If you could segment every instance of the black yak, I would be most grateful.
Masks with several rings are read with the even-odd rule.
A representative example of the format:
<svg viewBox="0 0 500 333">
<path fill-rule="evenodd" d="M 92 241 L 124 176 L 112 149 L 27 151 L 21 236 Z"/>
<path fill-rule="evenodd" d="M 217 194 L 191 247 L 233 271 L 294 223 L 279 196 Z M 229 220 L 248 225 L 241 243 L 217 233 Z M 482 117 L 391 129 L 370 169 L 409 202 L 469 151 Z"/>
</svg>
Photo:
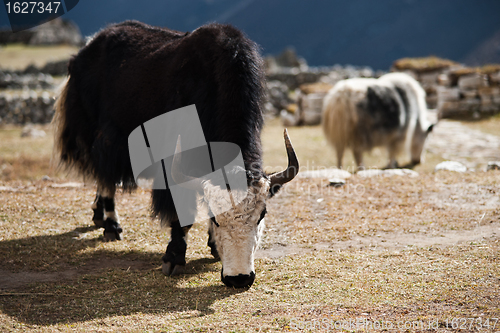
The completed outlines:
<svg viewBox="0 0 500 333">
<path fill-rule="evenodd" d="M 63 164 L 76 168 L 81 174 L 97 181 L 97 194 L 93 205 L 95 226 L 103 227 L 105 240 L 120 239 L 121 228 L 114 207 L 114 196 L 117 185 L 122 184 L 123 190 L 133 190 L 136 186 L 128 151 L 127 139 L 131 131 L 145 122 L 166 112 L 194 104 L 207 142 L 229 142 L 239 146 L 244 162 L 248 186 L 248 196 L 231 211 L 213 217 L 209 223 L 209 245 L 215 257 L 220 256 L 223 267 L 221 278 L 226 285 L 236 287 L 248 287 L 253 283 L 255 276 L 253 257 L 264 226 L 266 200 L 274 195 L 283 184 L 294 178 L 298 171 L 298 160 L 285 132 L 285 141 L 290 165 L 285 171 L 270 175 L 263 173 L 260 134 L 263 123 L 262 108 L 264 78 L 258 46 L 231 25 L 209 24 L 187 33 L 147 25 L 136 21 L 127 21 L 106 28 L 95 35 L 70 61 L 68 68 L 69 78 L 56 104 L 55 124 L 56 130 L 55 146 Z M 167 275 L 175 275 L 183 272 L 187 244 L 185 238 L 191 226 L 180 226 L 170 190 L 153 189 L 152 194 L 152 212 L 171 228 L 171 238 L 163 258 L 163 272 Z M 206 182 L 204 186 L 205 201 L 209 207 L 218 199 L 218 192 L 227 190 Z M 187 199 L 195 203 L 196 193 Z M 192 212 L 193 223 L 197 212 Z"/>
</svg>

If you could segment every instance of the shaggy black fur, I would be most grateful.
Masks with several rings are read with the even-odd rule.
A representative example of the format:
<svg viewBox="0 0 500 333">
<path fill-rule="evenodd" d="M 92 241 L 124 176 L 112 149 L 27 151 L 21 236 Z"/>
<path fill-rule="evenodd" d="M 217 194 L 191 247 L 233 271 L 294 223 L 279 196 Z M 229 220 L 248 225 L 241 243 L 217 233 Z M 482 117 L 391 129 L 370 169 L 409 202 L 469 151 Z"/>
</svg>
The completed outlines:
<svg viewBox="0 0 500 333">
<path fill-rule="evenodd" d="M 195 103 L 207 142 L 222 141 L 236 143 L 241 148 L 246 170 L 250 171 L 249 180 L 263 177 L 260 132 L 263 124 L 262 105 L 264 75 L 257 45 L 244 36 L 240 31 L 229 25 L 209 24 L 189 33 L 154 27 L 135 21 L 128 21 L 105 28 L 69 62 L 69 79 L 65 89 L 65 99 L 61 101 L 63 115 L 58 140 L 62 161 L 97 180 L 103 187 L 110 189 L 121 182 L 124 189 L 129 190 L 136 188 L 130 162 L 128 148 L 128 136 L 133 129 L 150 119 L 169 111 Z M 153 214 L 165 221 L 177 221 L 174 204 L 169 190 L 153 190 L 152 201 Z"/>
<path fill-rule="evenodd" d="M 397 102 L 394 90 L 387 87 L 383 87 L 375 85 L 367 89 L 367 102 L 366 109 L 362 110 L 368 113 L 373 121 L 371 125 L 372 126 L 371 130 L 375 131 L 379 130 L 388 131 L 396 129 L 400 126 L 400 112 L 405 112 L 405 110 L 400 110 L 399 104 Z"/>
<path fill-rule="evenodd" d="M 408 101 L 405 93 L 388 87 L 374 85 L 367 88 L 366 98 L 359 102 L 357 106 L 360 117 L 363 121 L 358 124 L 356 137 L 358 141 L 358 145 L 366 149 L 370 149 L 381 143 L 374 142 L 380 139 L 373 135 L 376 133 L 397 134 L 401 135 L 407 128 L 409 116 L 409 110 L 407 106 Z M 400 112 L 406 113 L 406 124 L 400 125 Z M 403 110 L 397 100 L 399 96 L 403 101 Z"/>
</svg>

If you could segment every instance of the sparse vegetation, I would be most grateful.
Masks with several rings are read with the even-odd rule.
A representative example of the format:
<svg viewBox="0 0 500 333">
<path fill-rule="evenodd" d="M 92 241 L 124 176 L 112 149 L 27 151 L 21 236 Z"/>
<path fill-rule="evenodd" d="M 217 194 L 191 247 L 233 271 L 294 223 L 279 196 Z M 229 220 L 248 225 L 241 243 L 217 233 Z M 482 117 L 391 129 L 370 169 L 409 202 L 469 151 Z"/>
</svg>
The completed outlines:
<svg viewBox="0 0 500 333">
<path fill-rule="evenodd" d="M 497 72 L 500 71 L 500 64 L 490 64 L 480 67 L 466 67 L 455 70 L 451 72 L 452 75 L 456 77 L 477 73 L 482 74 L 492 74 Z"/>
<path fill-rule="evenodd" d="M 38 139 L 20 138 L 18 127 L 0 128 L 0 157 L 14 166 L 9 176 L 1 175 L 0 183 L 0 330 L 17 332 L 92 331 L 174 331 L 207 332 L 290 331 L 295 324 L 321 320 L 424 321 L 437 321 L 441 331 L 445 331 L 446 321 L 457 317 L 500 318 L 499 236 L 491 232 L 500 225 L 498 197 L 500 190 L 500 172 L 458 174 L 449 172 L 431 173 L 432 166 L 423 166 L 418 178 L 379 178 L 363 179 L 353 175 L 342 188 L 328 187 L 325 179 L 295 179 L 268 203 L 267 230 L 256 264 L 257 280 L 249 290 L 228 289 L 220 281 L 220 263 L 213 260 L 206 245 L 206 228 L 202 215 L 190 233 L 187 274 L 172 278 L 161 275 L 160 261 L 168 240 L 167 233 L 149 218 L 149 191 L 140 189 L 133 194 L 119 193 L 116 204 L 124 226 L 123 242 L 102 243 L 102 231 L 92 228 L 90 204 L 96 191 L 92 182 L 82 187 L 54 187 L 54 184 L 80 180 L 73 175 L 55 174 L 48 167 L 51 150 L 51 135 Z M 303 167 L 335 166 L 334 153 L 327 147 L 319 126 L 288 129 Z M 270 172 L 287 163 L 279 121 L 269 121 L 263 133 L 266 166 Z M 385 161 L 385 154 L 375 151 L 369 162 L 381 166 Z M 53 180 L 39 180 L 42 174 L 48 174 Z M 34 162 L 30 165 L 23 162 L 28 155 Z"/>
<path fill-rule="evenodd" d="M 448 172 L 432 173 L 433 166 L 444 159 L 437 151 L 427 155 L 427 162 L 415 169 L 422 174 L 416 178 L 360 178 L 353 175 L 342 188 L 328 187 L 326 179 L 295 179 L 268 203 L 267 228 L 256 262 L 257 280 L 249 290 L 228 289 L 220 281 L 221 264 L 210 257 L 204 216 L 200 215 L 189 236 L 187 274 L 174 278 L 162 276 L 160 264 L 168 239 L 166 231 L 150 218 L 150 192 L 139 188 L 134 194 L 118 193 L 116 205 L 124 226 L 123 241 L 108 243 L 102 242 L 102 231 L 92 227 L 90 204 L 95 194 L 95 185 L 91 182 L 84 185 L 76 174 L 55 170 L 52 158 L 52 134 L 49 125 L 40 127 L 48 133 L 44 138 L 21 138 L 21 127 L 0 126 L 0 332 L 119 331 L 247 332 L 256 331 L 291 331 L 298 325 L 313 325 L 319 321 L 359 320 L 401 322 L 435 322 L 442 332 L 453 318 L 500 318 L 499 244 L 500 207 L 500 172 L 458 174 Z M 303 170 L 312 170 L 336 165 L 335 155 L 326 142 L 320 126 L 288 128 Z M 267 121 L 262 136 L 266 171 L 272 172 L 285 168 L 286 158 L 279 119 Z M 41 65 L 52 58 L 54 48 L 9 47 L 0 49 L 0 64 L 18 69 L 31 62 Z M 499 117 L 466 125 L 498 136 Z M 383 167 L 387 160 L 385 151 L 376 148 L 365 160 L 367 165 Z M 443 66 L 447 62 L 433 58 L 414 62 L 421 67 Z M 343 163 L 349 171 L 354 170 L 354 160 L 348 154 Z M 65 56 L 77 50 L 62 46 L 57 53 Z M 302 89 L 319 89 L 315 85 Z"/>
<path fill-rule="evenodd" d="M 393 63 L 393 67 L 399 71 L 410 70 L 414 70 L 418 72 L 432 71 L 442 69 L 459 64 L 455 62 L 447 59 L 440 58 L 435 56 L 428 56 L 430 57 L 414 58 L 403 58 L 398 60 Z"/>
<path fill-rule="evenodd" d="M 20 44 L 8 44 L 10 45 L 0 46 L 0 67 L 4 69 L 21 70 L 25 69 L 27 65 L 32 64 L 40 67 L 51 61 L 55 61 L 65 59 L 78 52 L 79 48 L 74 46 L 65 45 L 53 46 L 28 46 Z"/>
<path fill-rule="evenodd" d="M 333 86 L 333 85 L 326 83 L 322 82 L 318 82 L 316 83 L 308 84 L 304 84 L 300 86 L 300 90 L 305 94 L 316 93 L 327 93 Z"/>
<path fill-rule="evenodd" d="M 499 136 L 500 134 L 500 113 L 490 118 L 472 122 L 464 122 L 465 125 L 470 128 L 479 130 L 486 133 Z"/>
</svg>

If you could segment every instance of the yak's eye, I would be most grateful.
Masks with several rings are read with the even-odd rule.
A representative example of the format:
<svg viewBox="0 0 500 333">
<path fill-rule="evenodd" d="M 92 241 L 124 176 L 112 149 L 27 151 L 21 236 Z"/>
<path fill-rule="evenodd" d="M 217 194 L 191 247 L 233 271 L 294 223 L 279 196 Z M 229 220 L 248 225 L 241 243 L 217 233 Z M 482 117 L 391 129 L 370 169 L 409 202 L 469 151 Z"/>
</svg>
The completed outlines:
<svg viewBox="0 0 500 333">
<path fill-rule="evenodd" d="M 266 208 L 265 207 L 261 214 L 258 221 L 257 225 L 261 224 L 260 223 L 264 218 L 267 212 Z"/>
<path fill-rule="evenodd" d="M 216 221 L 215 217 L 210 217 L 211 221 L 218 227 L 220 226 Z"/>
</svg>

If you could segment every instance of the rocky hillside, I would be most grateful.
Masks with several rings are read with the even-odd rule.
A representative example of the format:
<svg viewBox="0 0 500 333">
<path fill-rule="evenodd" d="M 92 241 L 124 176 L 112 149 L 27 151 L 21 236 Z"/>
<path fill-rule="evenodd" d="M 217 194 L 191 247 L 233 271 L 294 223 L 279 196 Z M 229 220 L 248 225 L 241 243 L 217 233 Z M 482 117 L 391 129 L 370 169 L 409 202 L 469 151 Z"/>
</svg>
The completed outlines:
<svg viewBox="0 0 500 333">
<path fill-rule="evenodd" d="M 93 1 L 82 2 L 64 17 L 75 21 L 85 35 L 92 34 L 107 23 L 116 22 L 128 19 L 135 19 L 180 30 L 191 30 L 208 21 L 229 22 L 244 30 L 248 35 L 262 46 L 264 54 L 277 54 L 288 46 L 294 46 L 299 54 L 305 57 L 308 63 L 314 66 L 340 64 L 349 64 L 387 70 L 396 58 L 434 55 L 458 61 L 473 61 L 475 65 L 483 59 L 488 62 L 500 62 L 500 48 L 490 45 L 496 41 L 494 35 L 500 28 L 500 0 L 471 1 L 467 0 L 379 0 L 356 0 L 342 1 L 320 0 L 311 1 L 295 0 L 193 0 L 184 2 L 178 1 L 149 1 L 147 5 L 133 0 L 110 0 L 98 4 Z"/>
</svg>

